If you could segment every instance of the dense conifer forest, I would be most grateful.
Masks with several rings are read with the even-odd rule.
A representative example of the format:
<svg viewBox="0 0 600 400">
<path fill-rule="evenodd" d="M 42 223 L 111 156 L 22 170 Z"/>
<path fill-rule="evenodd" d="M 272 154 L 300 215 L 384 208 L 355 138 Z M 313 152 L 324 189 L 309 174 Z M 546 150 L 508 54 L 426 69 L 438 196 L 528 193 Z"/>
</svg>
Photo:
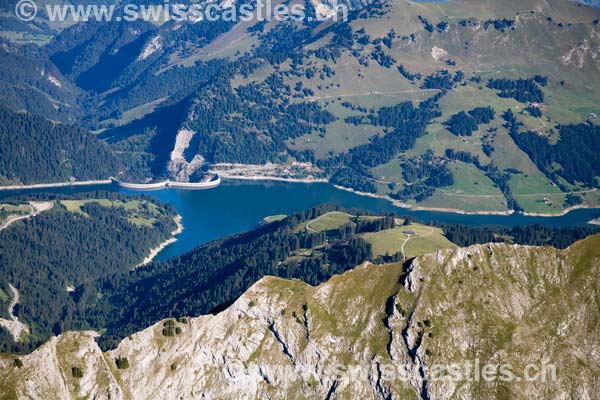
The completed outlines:
<svg viewBox="0 0 600 400">
<path fill-rule="evenodd" d="M 26 351 L 34 349 L 51 334 L 56 334 L 75 327 L 73 319 L 78 310 L 72 308 L 73 302 L 79 300 L 80 292 L 74 290 L 109 274 L 125 272 L 142 261 L 150 249 L 168 238 L 175 227 L 173 219 L 175 213 L 172 206 L 160 203 L 148 197 L 128 197 L 113 193 L 100 192 L 87 195 L 67 196 L 55 196 L 53 209 L 41 213 L 32 218 L 17 222 L 0 232 L 0 288 L 6 293 L 10 293 L 9 282 L 19 290 L 20 298 L 16 310 L 20 320 L 31 325 L 31 334 L 24 343 L 13 344 L 7 332 L 0 328 L 0 352 Z M 58 199 L 79 200 L 82 206 L 76 211 L 69 211 Z M 7 318 L 6 311 L 10 299 L 0 302 L 3 317 Z M 100 201 L 110 201 L 114 206 L 102 205 L 89 199 Z M 39 195 L 40 199 L 48 200 L 48 196 Z M 147 224 L 135 223 L 148 220 Z M 127 206 L 138 205 L 135 209 Z"/>
<path fill-rule="evenodd" d="M 120 163 L 106 144 L 97 140 L 88 132 L 78 127 L 59 123 L 54 123 L 36 115 L 11 111 L 4 107 L 0 106 L 0 179 L 27 184 L 66 181 L 72 178 L 79 180 L 89 180 L 106 179 L 110 176 L 117 175 Z"/>
<path fill-rule="evenodd" d="M 548 139 L 534 132 L 518 132 L 513 124 L 509 134 L 517 145 L 526 152 L 539 169 L 556 182 L 556 176 L 559 175 L 571 184 L 581 183 L 589 187 L 599 187 L 598 177 L 600 173 L 600 159 L 597 152 L 600 147 L 600 126 L 591 124 L 563 125 L 558 127 L 560 137 L 556 144 L 551 144 Z M 557 170 L 555 165 L 561 166 Z"/>
<path fill-rule="evenodd" d="M 459 113 L 454 115 L 445 123 L 449 131 L 458 136 L 471 136 L 473 132 L 477 130 L 481 124 L 487 124 L 495 118 L 495 111 L 490 107 L 479 107 L 467 112 L 462 111 Z"/>
</svg>

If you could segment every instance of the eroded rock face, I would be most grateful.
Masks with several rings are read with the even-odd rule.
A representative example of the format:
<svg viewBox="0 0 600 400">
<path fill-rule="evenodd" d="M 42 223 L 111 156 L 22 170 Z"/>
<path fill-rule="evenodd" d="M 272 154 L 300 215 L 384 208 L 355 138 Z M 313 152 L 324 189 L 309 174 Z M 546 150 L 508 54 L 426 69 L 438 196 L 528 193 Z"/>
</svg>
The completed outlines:
<svg viewBox="0 0 600 400">
<path fill-rule="evenodd" d="M 0 358 L 0 365 L 6 378 L 0 385 L 0 395 L 42 399 L 87 397 L 99 399 L 260 398 L 444 399 L 449 398 L 600 398 L 597 366 L 600 362 L 599 309 L 600 236 L 578 243 L 566 251 L 496 244 L 446 250 L 418 258 L 409 263 L 380 266 L 364 264 L 315 288 L 300 282 L 267 277 L 258 282 L 227 310 L 215 316 L 163 321 L 122 341 L 118 348 L 103 354 L 95 343 L 93 332 L 68 333 L 52 339 L 33 353 L 19 358 L 24 365 L 17 367 L 13 355 Z M 486 382 L 465 377 L 458 380 L 434 379 L 433 367 L 477 362 L 481 364 L 508 364 L 520 379 L 526 365 L 556 364 L 556 380 Z"/>
<path fill-rule="evenodd" d="M 170 160 L 167 166 L 167 170 L 170 178 L 177 182 L 188 182 L 193 174 L 200 169 L 205 162 L 204 158 L 200 155 L 196 154 L 189 162 L 186 158 L 185 153 L 188 149 L 195 134 L 195 132 L 187 129 L 181 129 L 177 134 L 174 148 L 170 155 Z"/>
</svg>

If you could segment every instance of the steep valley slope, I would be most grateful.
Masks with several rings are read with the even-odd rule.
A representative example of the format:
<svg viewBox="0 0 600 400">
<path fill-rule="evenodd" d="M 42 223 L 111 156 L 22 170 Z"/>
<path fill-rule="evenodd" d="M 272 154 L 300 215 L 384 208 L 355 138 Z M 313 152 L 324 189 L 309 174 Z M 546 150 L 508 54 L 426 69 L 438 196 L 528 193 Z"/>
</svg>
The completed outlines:
<svg viewBox="0 0 600 400">
<path fill-rule="evenodd" d="M 51 339 L 32 354 L 20 357 L 5 355 L 0 360 L 3 377 L 0 387 L 0 398 L 93 398 L 97 399 L 212 398 L 442 399 L 455 398 L 465 399 L 600 398 L 598 365 L 600 361 L 599 302 L 600 236 L 593 236 L 564 250 L 495 244 L 441 250 L 400 264 L 376 265 L 366 263 L 314 288 L 297 280 L 290 281 L 269 277 L 260 280 L 226 310 L 216 315 L 164 320 L 123 340 L 116 349 L 103 354 L 94 340 L 95 332 L 70 332 Z M 510 366 L 516 379 L 488 381 L 465 374 L 458 380 L 434 378 L 433 366 L 475 363 Z M 525 380 L 524 370 L 527 365 L 556 365 L 556 379 Z M 400 365 L 407 373 L 396 373 Z"/>
</svg>

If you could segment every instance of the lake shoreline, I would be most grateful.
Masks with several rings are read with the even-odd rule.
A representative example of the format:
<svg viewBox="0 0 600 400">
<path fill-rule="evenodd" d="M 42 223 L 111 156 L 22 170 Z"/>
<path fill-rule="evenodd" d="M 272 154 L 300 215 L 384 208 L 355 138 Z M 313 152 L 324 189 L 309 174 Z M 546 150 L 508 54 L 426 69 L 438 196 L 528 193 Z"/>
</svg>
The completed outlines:
<svg viewBox="0 0 600 400">
<path fill-rule="evenodd" d="M 440 212 L 464 215 L 489 215 L 508 216 L 512 215 L 515 211 L 485 211 L 471 212 L 457 209 L 447 208 L 439 208 L 416 206 L 400 202 L 386 195 L 380 195 L 372 193 L 363 192 L 342 186 L 330 183 L 327 179 L 311 178 L 304 179 L 300 178 L 290 178 L 263 176 L 248 176 L 226 175 L 222 175 L 223 180 L 242 181 L 263 181 L 267 182 L 272 181 L 277 182 L 300 183 L 310 184 L 315 183 L 325 183 L 329 184 L 335 188 L 341 190 L 365 197 L 369 197 L 384 200 L 389 202 L 396 207 L 413 211 L 421 211 Z"/>
<path fill-rule="evenodd" d="M 204 183 L 213 187 L 204 187 L 206 188 L 218 187 L 223 181 L 254 182 L 277 182 L 307 184 L 312 184 L 325 183 L 337 189 L 360 196 L 383 200 L 398 208 L 413 212 L 436 212 L 450 214 L 470 216 L 509 216 L 518 214 L 527 217 L 554 218 L 563 217 L 573 211 L 581 209 L 600 210 L 600 206 L 581 205 L 570 207 L 560 212 L 554 213 L 539 213 L 529 212 L 517 213 L 511 210 L 501 211 L 468 211 L 451 208 L 428 207 L 404 203 L 394 199 L 387 195 L 383 195 L 358 191 L 353 189 L 338 185 L 329 183 L 328 179 L 320 178 L 291 178 L 263 175 L 231 175 L 220 171 L 218 182 L 210 182 Z M 97 180 L 23 185 L 0 186 L 0 191 L 45 189 L 92 186 L 97 185 L 114 185 L 116 180 L 113 178 L 106 180 Z M 156 190 L 157 188 L 137 190 L 146 191 Z M 121 188 L 135 190 L 124 186 L 116 185 Z M 172 187 L 175 189 L 188 189 L 185 187 Z M 590 221 L 590 224 L 600 224 L 600 222 L 594 223 Z"/>
<path fill-rule="evenodd" d="M 92 190 L 102 190 L 129 195 L 148 195 L 174 206 L 185 228 L 175 242 L 171 240 L 156 250 L 157 243 L 151 246 L 157 254 L 151 262 L 164 261 L 185 253 L 200 245 L 229 235 L 254 229 L 264 217 L 272 215 L 290 215 L 324 204 L 336 204 L 346 209 L 361 209 L 376 213 L 394 213 L 427 223 L 431 221 L 442 223 L 472 226 L 504 226 L 508 227 L 534 225 L 557 227 L 591 226 L 589 222 L 600 218 L 600 209 L 588 210 L 575 210 L 567 215 L 559 218 L 529 217 L 519 213 L 508 215 L 465 215 L 461 213 L 416 211 L 396 207 L 392 202 L 373 196 L 362 196 L 346 190 L 341 190 L 328 183 L 292 183 L 277 181 L 226 180 L 217 188 L 205 191 L 191 190 L 166 190 L 138 191 L 119 188 L 117 185 L 107 186 L 61 188 L 32 191 L 31 194 L 41 192 L 73 195 Z M 27 191 L 20 192 L 0 192 L 0 198 L 9 198 L 16 195 L 27 196 Z M 140 254 L 139 259 L 131 264 L 131 269 L 147 257 L 151 249 L 147 248 Z M 166 234 L 161 242 L 173 238 Z"/>
<path fill-rule="evenodd" d="M 580 209 L 600 209 L 600 206 L 578 205 L 577 206 L 573 206 L 565 209 L 562 211 L 558 213 L 551 213 L 553 214 L 545 213 L 533 213 L 529 212 L 523 213 L 524 215 L 534 217 L 560 217 L 564 216 L 573 211 Z"/>
<path fill-rule="evenodd" d="M 158 255 L 163 249 L 177 241 L 177 236 L 183 232 L 182 216 L 178 214 L 173 219 L 177 226 L 175 230 L 170 233 L 171 237 L 150 250 L 150 253 L 146 256 L 142 262 L 136 265 L 133 269 L 141 268 L 152 262 Z"/>
<path fill-rule="evenodd" d="M 381 195 L 359 191 L 338 185 L 332 184 L 337 189 L 347 191 L 357 195 L 381 199 L 390 202 L 396 207 L 413 211 L 420 211 L 439 212 L 466 215 L 482 215 L 488 216 L 492 215 L 503 216 L 509 216 L 515 213 L 512 211 L 468 211 L 450 208 L 441 208 L 429 207 L 407 204 L 394 199 L 387 195 Z"/>
<path fill-rule="evenodd" d="M 150 183 L 135 183 L 123 182 L 113 177 L 103 180 L 95 180 L 77 181 L 33 184 L 25 185 L 10 185 L 0 186 L 0 191 L 23 190 L 48 189 L 56 188 L 75 187 L 102 185 L 116 185 L 124 189 L 139 190 L 143 191 L 167 188 L 182 189 L 211 189 L 220 185 L 221 181 L 220 175 L 216 179 L 205 182 L 178 182 L 166 180 L 165 181 Z"/>
<path fill-rule="evenodd" d="M 268 181 L 310 184 L 313 183 L 327 183 L 337 189 L 345 191 L 361 196 L 385 200 L 389 202 L 396 207 L 412 211 L 419 211 L 449 213 L 454 214 L 476 216 L 510 216 L 516 213 L 514 210 L 498 211 L 468 211 L 451 208 L 443 208 L 429 207 L 407 204 L 394 199 L 387 195 L 382 195 L 359 191 L 339 185 L 329 183 L 328 179 L 316 179 L 312 178 L 306 179 L 263 176 L 246 176 L 224 175 L 222 180 L 245 181 Z M 553 218 L 565 216 L 572 211 L 579 209 L 600 209 L 600 206 L 577 205 L 566 209 L 557 213 L 543 213 L 523 212 L 522 215 L 529 217 L 534 217 Z"/>
<path fill-rule="evenodd" d="M 46 183 L 23 185 L 14 185 L 0 186 L 0 190 L 4 191 L 17 190 L 30 190 L 34 189 L 57 188 L 68 187 L 73 186 L 77 187 L 82 186 L 105 185 L 109 185 L 112 184 L 112 178 L 104 180 L 94 180 L 80 181 L 66 182 Z"/>
<path fill-rule="evenodd" d="M 328 180 L 323 178 L 291 178 L 277 177 L 262 175 L 234 175 L 224 174 L 220 172 L 221 177 L 223 180 L 246 181 L 272 181 L 277 182 L 300 183 L 304 183 L 308 184 L 315 183 L 328 183 Z"/>
</svg>

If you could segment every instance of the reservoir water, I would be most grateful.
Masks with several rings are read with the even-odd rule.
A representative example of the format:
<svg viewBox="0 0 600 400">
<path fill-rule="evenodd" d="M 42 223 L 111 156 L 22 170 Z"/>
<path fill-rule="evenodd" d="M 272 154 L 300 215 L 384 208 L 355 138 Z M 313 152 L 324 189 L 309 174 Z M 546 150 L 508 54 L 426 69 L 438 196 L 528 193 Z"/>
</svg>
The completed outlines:
<svg viewBox="0 0 600 400">
<path fill-rule="evenodd" d="M 252 229 L 266 216 L 280 214 L 287 214 L 307 209 L 320 204 L 330 203 L 350 208 L 359 208 L 376 212 L 380 211 L 393 212 L 399 215 L 409 215 L 424 222 L 435 221 L 462 224 L 474 226 L 493 225 L 511 226 L 537 224 L 549 226 L 572 226 L 585 225 L 591 220 L 600 217 L 600 209 L 579 209 L 559 217 L 534 217 L 515 214 L 509 216 L 495 215 L 471 215 L 426 211 L 413 211 L 396 207 L 386 200 L 362 196 L 339 189 L 325 183 L 304 184 L 300 183 L 239 181 L 225 181 L 218 188 L 207 190 L 189 190 L 167 189 L 148 191 L 136 191 L 121 189 L 111 185 L 41 189 L 22 191 L 0 191 L 0 199 L 25 193 L 74 193 L 98 190 L 107 190 L 130 194 L 147 194 L 174 205 L 181 217 L 184 228 L 177 241 L 158 254 L 157 260 L 165 260 L 188 251 L 201 244 L 227 235 Z"/>
</svg>

